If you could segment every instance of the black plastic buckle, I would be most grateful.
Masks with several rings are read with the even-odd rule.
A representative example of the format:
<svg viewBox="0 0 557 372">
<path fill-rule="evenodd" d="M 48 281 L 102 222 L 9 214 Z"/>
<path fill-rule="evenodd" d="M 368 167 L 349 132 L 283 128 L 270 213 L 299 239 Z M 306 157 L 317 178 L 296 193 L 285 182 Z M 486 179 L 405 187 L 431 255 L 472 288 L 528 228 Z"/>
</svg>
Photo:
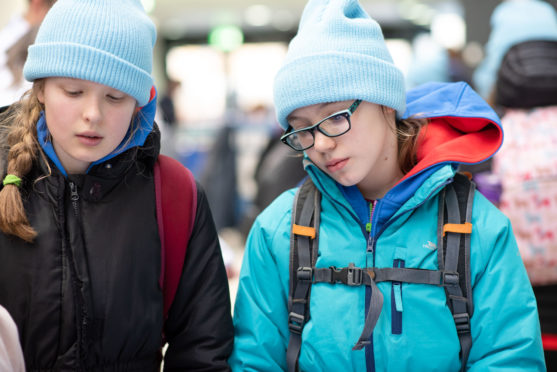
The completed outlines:
<svg viewBox="0 0 557 372">
<path fill-rule="evenodd" d="M 288 317 L 289 329 L 292 332 L 297 334 L 301 334 L 305 320 L 304 316 L 301 315 L 293 312 L 290 312 Z"/>
<path fill-rule="evenodd" d="M 313 278 L 313 269 L 310 267 L 299 267 L 297 270 L 297 275 L 296 277 L 298 281 L 311 282 Z"/>
<path fill-rule="evenodd" d="M 330 267 L 332 275 L 331 276 L 331 283 L 339 282 L 351 286 L 358 286 L 362 284 L 363 280 L 363 273 L 361 268 L 355 267 L 353 263 L 350 263 L 348 267 L 343 268 L 339 270 L 333 266 Z"/>
<path fill-rule="evenodd" d="M 470 324 L 470 319 L 469 314 L 465 313 L 458 313 L 460 314 L 455 314 L 453 315 L 455 324 L 456 325 L 457 333 L 461 334 L 466 333 L 470 333 L 471 329 Z"/>
<path fill-rule="evenodd" d="M 443 272 L 442 279 L 442 285 L 458 285 L 459 283 L 459 276 L 458 272 Z"/>
</svg>

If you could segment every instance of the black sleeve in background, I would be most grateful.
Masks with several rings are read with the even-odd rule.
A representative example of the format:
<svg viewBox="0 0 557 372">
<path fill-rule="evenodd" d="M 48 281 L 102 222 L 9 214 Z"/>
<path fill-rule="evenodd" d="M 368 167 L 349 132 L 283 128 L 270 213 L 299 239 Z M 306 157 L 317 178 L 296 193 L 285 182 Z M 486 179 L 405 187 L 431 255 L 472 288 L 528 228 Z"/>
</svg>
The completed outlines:
<svg viewBox="0 0 557 372">
<path fill-rule="evenodd" d="M 164 371 L 230 371 L 227 360 L 232 350 L 234 337 L 228 281 L 215 226 L 204 191 L 198 183 L 198 203 L 194 226 L 187 250 L 184 269 L 175 299 L 169 313 L 169 317 L 165 326 L 165 334 L 169 345 L 164 358 Z"/>
</svg>

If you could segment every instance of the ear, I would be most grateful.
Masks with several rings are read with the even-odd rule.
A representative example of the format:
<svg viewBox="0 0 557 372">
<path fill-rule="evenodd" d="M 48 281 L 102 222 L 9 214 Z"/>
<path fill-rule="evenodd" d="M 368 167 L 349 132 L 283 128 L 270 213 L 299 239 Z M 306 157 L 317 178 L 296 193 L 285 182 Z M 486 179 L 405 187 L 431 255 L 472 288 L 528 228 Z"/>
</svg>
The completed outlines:
<svg viewBox="0 0 557 372">
<path fill-rule="evenodd" d="M 37 98 L 40 103 L 44 105 L 44 85 L 37 89 Z"/>
<path fill-rule="evenodd" d="M 387 106 L 383 106 L 384 108 L 384 113 L 389 114 L 395 113 L 395 109 L 392 108 Z"/>
</svg>

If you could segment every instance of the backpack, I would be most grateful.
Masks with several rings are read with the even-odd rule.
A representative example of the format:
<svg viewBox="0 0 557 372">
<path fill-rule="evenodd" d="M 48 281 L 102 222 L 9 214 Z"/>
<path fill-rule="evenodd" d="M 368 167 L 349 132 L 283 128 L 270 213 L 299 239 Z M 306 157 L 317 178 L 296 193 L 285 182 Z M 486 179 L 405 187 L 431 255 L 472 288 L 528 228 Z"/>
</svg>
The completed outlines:
<svg viewBox="0 0 557 372">
<path fill-rule="evenodd" d="M 197 205 L 197 187 L 194 177 L 191 172 L 178 161 L 165 155 L 159 155 L 154 168 L 157 222 L 161 241 L 161 274 L 159 280 L 159 285 L 163 291 L 164 307 L 164 320 L 168 319 L 168 314 L 177 290 L 182 272 L 188 243 L 193 227 Z"/>
<path fill-rule="evenodd" d="M 470 277 L 470 235 L 472 231 L 471 216 L 475 185 L 467 176 L 457 172 L 453 182 L 449 184 L 440 192 L 438 220 L 438 270 L 415 269 L 402 267 L 384 268 L 373 267 L 364 269 L 354 266 L 353 262 L 344 268 L 316 268 L 315 264 L 317 259 L 319 234 L 320 204 L 321 195 L 309 177 L 298 190 L 294 199 L 292 218 L 292 231 L 290 239 L 290 281 L 288 306 L 290 338 L 286 358 L 289 372 L 298 371 L 298 360 L 301 347 L 301 334 L 304 326 L 310 317 L 309 301 L 312 283 L 342 284 L 352 286 L 366 285 L 371 287 L 371 298 L 362 333 L 353 350 L 360 350 L 370 343 L 370 338 L 381 311 L 384 297 L 375 283 L 386 281 L 397 283 L 412 283 L 429 284 L 444 287 L 447 298 L 447 303 L 453 315 L 461 348 L 460 357 L 462 365 L 461 371 L 465 370 L 472 341 L 470 329 L 470 318 L 473 313 L 473 307 Z"/>
<path fill-rule="evenodd" d="M 557 63 L 557 40 L 528 40 L 514 45 L 505 54 L 500 65 L 495 86 L 495 104 L 510 108 L 521 108 L 526 109 L 557 104 L 557 71 L 555 67 Z"/>
</svg>

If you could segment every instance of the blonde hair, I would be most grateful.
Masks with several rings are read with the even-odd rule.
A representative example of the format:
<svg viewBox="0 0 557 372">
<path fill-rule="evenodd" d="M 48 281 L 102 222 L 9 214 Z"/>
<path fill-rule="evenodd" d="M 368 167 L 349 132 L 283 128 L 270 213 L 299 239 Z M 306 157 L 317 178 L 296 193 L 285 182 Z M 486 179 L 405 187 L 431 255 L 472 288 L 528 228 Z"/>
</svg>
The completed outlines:
<svg viewBox="0 0 557 372">
<path fill-rule="evenodd" d="M 38 101 L 38 93 L 44 88 L 44 80 L 38 80 L 34 84 L 32 89 L 28 91 L 20 101 L 9 108 L 0 118 L 0 126 L 7 140 L 8 153 L 6 170 L 8 174 L 12 174 L 22 179 L 29 173 L 34 162 L 41 152 L 37 137 L 36 123 L 44 106 Z M 14 235 L 28 242 L 32 242 L 37 233 L 30 225 L 24 209 L 20 189 L 14 185 L 6 185 L 0 191 L 0 230 L 6 234 Z"/>
<path fill-rule="evenodd" d="M 415 118 L 410 118 L 408 119 L 400 119 L 396 121 L 396 128 L 398 147 L 398 163 L 401 170 L 404 174 L 408 173 L 417 163 L 417 158 L 418 136 L 422 128 L 426 126 L 428 122 L 427 119 Z"/>
<path fill-rule="evenodd" d="M 411 117 L 407 119 L 395 119 L 395 133 L 397 138 L 398 152 L 398 165 L 403 174 L 407 174 L 417 163 L 417 153 L 418 137 L 421 129 L 427 125 L 428 121 L 427 119 Z M 383 112 L 389 121 L 387 108 L 382 105 Z"/>
<path fill-rule="evenodd" d="M 44 105 L 39 102 L 38 95 L 44 88 L 45 79 L 39 79 L 34 82 L 32 89 L 27 92 L 19 102 L 11 106 L 8 111 L 0 115 L 0 135 L 6 136 L 8 150 L 6 173 L 14 175 L 22 179 L 29 173 L 35 160 L 40 156 L 44 158 L 47 165 L 46 157 L 40 146 L 37 135 L 36 125 L 41 113 L 44 109 Z M 0 230 L 6 234 L 13 235 L 31 243 L 37 234 L 30 224 L 26 215 L 22 200 L 20 188 L 11 184 L 3 187 L 0 191 Z M 138 124 L 142 117 L 142 112 L 136 111 L 132 116 L 130 124 L 129 135 L 125 142 L 119 145 L 114 151 L 125 148 L 140 131 L 140 125 Z M 48 173 L 35 180 L 28 180 L 34 182 L 50 175 L 50 168 Z"/>
</svg>

